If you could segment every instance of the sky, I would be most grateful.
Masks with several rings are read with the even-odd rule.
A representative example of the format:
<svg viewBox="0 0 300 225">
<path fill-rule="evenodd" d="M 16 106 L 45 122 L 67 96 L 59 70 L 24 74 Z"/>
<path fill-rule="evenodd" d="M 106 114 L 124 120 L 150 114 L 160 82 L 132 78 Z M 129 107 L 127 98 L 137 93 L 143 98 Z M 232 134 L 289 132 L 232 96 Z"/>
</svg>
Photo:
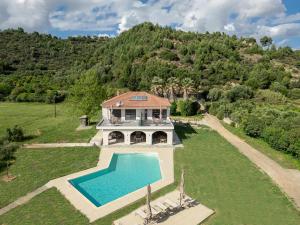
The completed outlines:
<svg viewBox="0 0 300 225">
<path fill-rule="evenodd" d="M 300 0 L 141 0 L 137 1 L 133 0 L 0 0 L 0 29 L 23 27 L 28 32 L 36 31 L 50 34 L 64 38 L 69 36 L 86 35 L 109 36 L 116 36 L 137 24 L 147 21 L 164 26 L 170 26 L 178 30 L 202 32 L 211 32 L 218 31 L 248 37 L 254 37 L 258 39 L 264 35 L 271 36 L 277 46 L 290 46 L 295 49 L 300 49 Z"/>
</svg>

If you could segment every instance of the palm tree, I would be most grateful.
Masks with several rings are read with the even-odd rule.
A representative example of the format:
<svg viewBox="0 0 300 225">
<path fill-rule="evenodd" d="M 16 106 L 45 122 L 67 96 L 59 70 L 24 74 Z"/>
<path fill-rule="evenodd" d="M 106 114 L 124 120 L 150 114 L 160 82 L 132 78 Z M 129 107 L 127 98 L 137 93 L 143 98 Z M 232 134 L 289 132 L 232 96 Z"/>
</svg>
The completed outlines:
<svg viewBox="0 0 300 225">
<path fill-rule="evenodd" d="M 184 100 L 187 100 L 190 94 L 194 92 L 194 81 L 190 78 L 186 77 L 188 78 L 184 78 L 181 82 L 181 87 L 183 92 L 183 96 Z"/>
<path fill-rule="evenodd" d="M 151 87 L 151 92 L 152 92 L 157 95 L 160 96 L 162 96 L 163 92 L 163 83 L 164 83 L 163 79 L 157 76 L 155 76 L 154 78 L 153 76 Z"/>
<path fill-rule="evenodd" d="M 178 78 L 174 77 L 169 77 L 171 78 L 168 78 L 167 82 L 167 86 L 166 88 L 169 95 L 169 98 L 171 102 L 174 102 L 176 95 L 179 89 L 179 82 Z"/>
</svg>

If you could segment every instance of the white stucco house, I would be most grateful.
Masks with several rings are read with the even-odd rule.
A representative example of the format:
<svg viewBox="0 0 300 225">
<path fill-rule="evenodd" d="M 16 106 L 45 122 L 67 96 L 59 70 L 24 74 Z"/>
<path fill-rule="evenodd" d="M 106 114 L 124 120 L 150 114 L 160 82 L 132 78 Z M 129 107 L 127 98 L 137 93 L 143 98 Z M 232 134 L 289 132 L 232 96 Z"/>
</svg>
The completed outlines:
<svg viewBox="0 0 300 225">
<path fill-rule="evenodd" d="M 102 141 L 104 146 L 117 144 L 124 145 L 144 144 L 145 145 L 173 145 L 174 127 L 169 117 L 170 113 L 170 103 L 168 99 L 160 97 L 144 92 L 128 92 L 116 96 L 102 103 L 102 121 L 97 125 L 97 129 L 102 130 Z"/>
</svg>

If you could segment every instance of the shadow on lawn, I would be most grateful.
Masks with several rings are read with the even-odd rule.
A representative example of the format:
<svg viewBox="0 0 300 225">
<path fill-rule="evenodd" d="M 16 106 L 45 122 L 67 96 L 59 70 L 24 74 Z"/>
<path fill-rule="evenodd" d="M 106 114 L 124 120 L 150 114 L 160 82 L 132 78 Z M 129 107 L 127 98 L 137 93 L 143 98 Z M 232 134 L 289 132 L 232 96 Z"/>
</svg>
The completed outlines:
<svg viewBox="0 0 300 225">
<path fill-rule="evenodd" d="M 188 123 L 176 123 L 175 126 L 175 132 L 176 132 L 178 136 L 181 141 L 185 139 L 188 139 L 189 137 L 189 135 L 197 133 L 195 129 Z"/>
</svg>

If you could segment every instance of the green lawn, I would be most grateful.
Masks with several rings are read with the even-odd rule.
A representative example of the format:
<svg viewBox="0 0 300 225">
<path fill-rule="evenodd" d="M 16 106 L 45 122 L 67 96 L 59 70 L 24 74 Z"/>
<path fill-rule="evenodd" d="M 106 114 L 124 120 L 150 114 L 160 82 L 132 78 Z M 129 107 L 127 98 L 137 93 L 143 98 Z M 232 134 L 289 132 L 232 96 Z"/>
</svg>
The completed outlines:
<svg viewBox="0 0 300 225">
<path fill-rule="evenodd" d="M 87 130 L 75 131 L 79 124 L 79 118 L 73 114 L 72 109 L 66 104 L 57 104 L 57 117 L 54 119 L 54 105 L 37 103 L 1 103 L 0 105 L 0 136 L 5 135 L 6 129 L 15 125 L 18 125 L 25 129 L 25 135 L 32 135 L 34 138 L 27 141 L 28 142 L 40 143 L 51 142 L 87 142 L 96 132 L 95 128 Z"/>
<path fill-rule="evenodd" d="M 245 134 L 241 128 L 236 128 L 224 123 L 223 122 L 224 127 L 247 142 L 247 143 L 271 158 L 277 162 L 282 166 L 286 168 L 292 169 L 296 169 L 300 170 L 300 160 L 295 159 L 294 157 L 290 155 L 280 151 L 278 151 L 274 149 L 263 140 L 261 139 L 253 138 Z"/>
<path fill-rule="evenodd" d="M 89 148 L 76 147 L 72 148 L 64 148 L 42 149 L 20 149 L 16 154 L 16 161 L 11 167 L 10 172 L 18 178 L 9 183 L 5 182 L 0 179 L 0 208 L 22 196 L 47 183 L 49 180 L 75 172 L 83 170 L 97 165 L 99 153 L 99 148 Z M 2 176 L 4 171 L 0 174 L 0 178 Z"/>
<path fill-rule="evenodd" d="M 181 165 L 186 169 L 186 193 L 197 199 L 202 203 L 216 211 L 215 215 L 205 222 L 206 225 L 299 225 L 300 214 L 267 176 L 259 171 L 247 158 L 242 155 L 231 145 L 215 132 L 205 129 L 200 129 L 195 131 L 191 128 L 186 128 L 180 127 L 177 131 L 179 135 L 183 140 L 185 146 L 184 149 L 178 149 L 175 153 L 175 166 L 176 184 L 170 186 L 155 194 L 157 196 L 175 188 L 179 180 Z M 18 225 L 22 220 L 22 224 L 32 224 L 36 225 L 43 224 L 83 225 L 88 224 L 88 220 L 72 207 L 65 198 L 54 189 L 51 189 L 36 197 L 27 204 L 11 211 L 0 217 L 0 224 Z M 97 221 L 92 225 L 110 225 L 113 220 L 126 214 L 145 201 L 143 200 Z"/>
</svg>

